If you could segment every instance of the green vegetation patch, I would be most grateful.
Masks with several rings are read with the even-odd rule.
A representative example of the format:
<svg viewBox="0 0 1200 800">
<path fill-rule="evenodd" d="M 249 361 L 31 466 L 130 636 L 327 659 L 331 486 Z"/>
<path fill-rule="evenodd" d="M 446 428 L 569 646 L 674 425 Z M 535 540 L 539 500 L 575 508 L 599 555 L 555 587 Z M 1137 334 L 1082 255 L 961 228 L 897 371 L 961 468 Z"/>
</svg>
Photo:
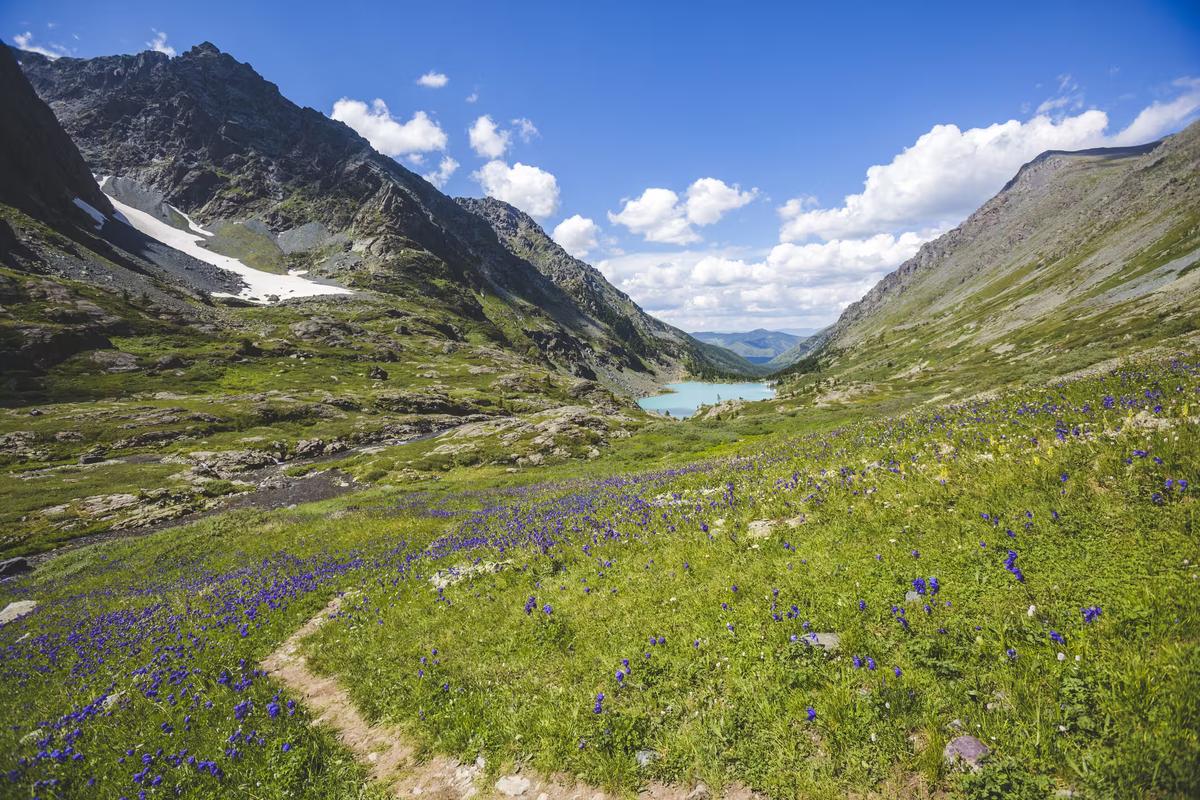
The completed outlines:
<svg viewBox="0 0 1200 800">
<path fill-rule="evenodd" d="M 232 257 L 253 268 L 265 272 L 277 274 L 286 274 L 286 259 L 268 229 L 260 223 L 225 222 L 217 225 L 212 229 L 214 235 L 203 240 L 203 245 L 217 253 Z"/>
<path fill-rule="evenodd" d="M 49 780 L 61 796 L 119 797 L 138 791 L 203 795 L 361 797 L 365 775 L 294 697 L 255 665 L 339 592 L 354 590 L 304 647 L 313 668 L 338 678 L 367 718 L 400 726 L 425 752 L 487 758 L 491 771 L 526 763 L 628 793 L 647 782 L 741 784 L 778 798 L 931 791 L 966 797 L 1038 797 L 1067 788 L 1088 796 L 1194 796 L 1200 788 L 1200 636 L 1194 490 L 1200 467 L 1196 369 L 1177 362 L 1167 367 L 1140 365 L 1082 381 L 875 419 L 831 409 L 814 421 L 773 410 L 723 427 L 655 424 L 594 462 L 509 474 L 497 468 L 455 469 L 406 493 L 380 488 L 341 500 L 273 512 L 232 512 L 188 527 L 61 555 L 28 577 L 0 584 L 0 603 L 36 598 L 36 611 L 0 629 L 0 714 L 13 723 L 0 730 L 1 765 L 22 795 Z M 981 772 L 965 777 L 943 764 L 943 746 L 962 734 L 976 736 L 992 750 Z M 673 436 L 700 461 L 666 454 Z"/>
</svg>

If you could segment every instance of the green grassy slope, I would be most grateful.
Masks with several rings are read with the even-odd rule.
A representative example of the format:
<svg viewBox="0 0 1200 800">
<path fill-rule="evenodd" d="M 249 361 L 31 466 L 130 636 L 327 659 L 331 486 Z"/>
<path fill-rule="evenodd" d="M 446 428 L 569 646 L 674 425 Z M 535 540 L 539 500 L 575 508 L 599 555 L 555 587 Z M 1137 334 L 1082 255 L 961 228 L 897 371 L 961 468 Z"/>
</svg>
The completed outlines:
<svg viewBox="0 0 1200 800">
<path fill-rule="evenodd" d="M 1191 700 L 1200 690 L 1194 484 L 1200 470 L 1195 367 L 1140 364 L 1084 381 L 1003 393 L 993 399 L 874 418 L 830 410 L 807 421 L 778 414 L 731 423 L 743 442 L 721 438 L 719 426 L 663 425 L 651 446 L 670 470 L 621 472 L 647 444 L 625 439 L 597 462 L 510 476 L 475 467 L 452 470 L 441 484 L 415 493 L 374 492 L 293 510 L 233 513 L 178 530 L 62 555 L 31 577 L 0 585 L 0 601 L 39 598 L 38 612 L 0 629 L 0 711 L 15 724 L 0 731 L 0 748 L 20 790 L 53 778 L 60 794 L 114 798 L 143 787 L 213 798 L 252 787 L 257 796 L 357 797 L 363 774 L 255 663 L 341 589 L 361 592 L 307 646 L 313 664 L 342 680 L 368 718 L 400 725 L 427 751 L 487 757 L 492 776 L 520 764 L 575 773 L 614 789 L 631 790 L 646 781 L 740 783 L 775 798 L 882 795 L 1042 798 L 1058 787 L 1091 796 L 1190 796 L 1200 789 L 1200 719 Z M 966 778 L 942 766 L 942 745 L 963 732 L 981 737 L 994 751 L 981 774 Z M 437 591 L 428 579 L 482 561 L 503 565 Z M 841 635 L 837 652 L 815 651 L 802 638 L 813 630 Z M 672 438 L 705 460 L 671 457 Z"/>
<path fill-rule="evenodd" d="M 1200 326 L 1200 215 L 1200 125 L 1194 125 L 1150 150 L 1093 154 L 1047 154 L 1023 168 L 1011 184 L 955 230 L 929 244 L 847 311 L 828 333 L 819 360 L 790 370 L 806 374 L 818 366 L 824 374 L 879 394 L 912 391 L 930 396 L 985 389 L 1023 379 L 1042 380 L 1156 346 L 1191 347 Z"/>
</svg>

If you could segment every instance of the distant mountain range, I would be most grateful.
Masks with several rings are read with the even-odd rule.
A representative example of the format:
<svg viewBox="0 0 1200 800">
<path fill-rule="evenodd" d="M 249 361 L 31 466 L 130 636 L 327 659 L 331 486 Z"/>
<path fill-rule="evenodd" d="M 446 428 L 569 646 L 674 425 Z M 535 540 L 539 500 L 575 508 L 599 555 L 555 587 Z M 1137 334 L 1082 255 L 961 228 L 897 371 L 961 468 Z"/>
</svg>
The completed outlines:
<svg viewBox="0 0 1200 800">
<path fill-rule="evenodd" d="M 745 358 L 752 363 L 766 364 L 792 347 L 806 337 L 780 331 L 769 330 L 761 328 L 746 332 L 717 332 L 705 331 L 692 333 L 693 337 L 703 342 L 727 349 Z"/>
<path fill-rule="evenodd" d="M 0 134 L 0 296 L 25 299 L 49 291 L 40 275 L 68 281 L 55 289 L 79 309 L 65 314 L 61 299 L 24 318 L 18 301 L 0 322 L 0 358 L 36 383 L 54 365 L 136 331 L 163 330 L 177 336 L 241 340 L 252 325 L 239 309 L 283 305 L 331 330 L 356 326 L 367 308 L 391 321 L 395 334 L 355 342 L 381 358 L 398 358 L 406 335 L 446 347 L 496 348 L 524 363 L 597 383 L 618 395 L 638 396 L 671 379 L 746 377 L 819 371 L 879 389 L 923 385 L 942 394 L 998 376 L 1057 375 L 1146 347 L 1195 340 L 1200 275 L 1200 125 L 1144 146 L 1043 154 L 1023 167 L 1007 186 L 960 226 L 926 245 L 822 331 L 684 332 L 653 318 L 588 264 L 565 253 L 531 217 L 496 199 L 451 199 L 338 121 L 291 102 L 253 69 L 205 42 L 174 58 L 154 52 L 89 59 L 57 58 L 0 47 L 0 83 L 5 109 Z M 101 312 L 84 288 L 140 300 Z"/>
</svg>

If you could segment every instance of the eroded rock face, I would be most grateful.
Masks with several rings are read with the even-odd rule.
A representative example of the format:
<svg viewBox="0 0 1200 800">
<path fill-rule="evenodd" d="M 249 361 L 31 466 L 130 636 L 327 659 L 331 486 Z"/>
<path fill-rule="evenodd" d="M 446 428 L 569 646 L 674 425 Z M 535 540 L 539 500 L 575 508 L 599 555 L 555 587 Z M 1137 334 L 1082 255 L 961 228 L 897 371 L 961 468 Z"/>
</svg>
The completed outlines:
<svg viewBox="0 0 1200 800">
<path fill-rule="evenodd" d="M 699 419 L 720 419 L 730 416 L 737 416 L 740 411 L 746 406 L 746 402 L 741 400 L 727 400 L 715 404 L 706 408 L 695 416 Z"/>
<path fill-rule="evenodd" d="M 349 337 L 361 335 L 365 332 L 362 328 L 354 324 L 324 316 L 316 316 L 291 324 L 290 329 L 292 334 L 298 339 L 330 344 L 343 344 L 349 341 Z"/>
<path fill-rule="evenodd" d="M 47 453 L 45 449 L 38 446 L 39 438 L 37 434 L 31 431 L 12 431 L 5 434 L 0 434 L 0 455 L 12 456 L 27 459 L 43 458 Z"/>
<path fill-rule="evenodd" d="M 101 367 L 105 372 L 116 373 L 134 372 L 138 370 L 137 358 L 131 354 L 113 350 L 95 350 L 89 357 L 91 361 Z"/>
<path fill-rule="evenodd" d="M 17 207 L 40 218 L 71 218 L 86 223 L 83 214 L 72 202 L 77 198 L 82 199 L 102 214 L 112 213 L 112 207 L 97 185 L 88 166 L 72 141 L 59 125 L 52 110 L 37 96 L 8 47 L 0 47 L 0 97 L 4 97 L 4 113 L 0 121 L 0 203 Z"/>
<path fill-rule="evenodd" d="M 277 458 L 273 453 L 262 450 L 248 449 L 216 452 L 206 451 L 198 451 L 188 454 L 187 460 L 194 465 L 194 470 L 198 474 L 227 479 L 249 470 L 277 463 Z"/>
<path fill-rule="evenodd" d="M 92 350 L 99 351 L 114 347 L 103 325 L 79 324 L 66 329 L 30 324 L 17 327 L 14 341 L 18 343 L 15 348 L 0 350 L 0 357 L 13 368 L 32 370 L 41 370 L 59 363 L 76 354 Z"/>
<path fill-rule="evenodd" d="M 347 450 L 350 445 L 339 437 L 328 441 L 316 438 L 301 441 L 297 443 L 292 455 L 297 458 L 313 458 L 323 455 L 333 454 Z"/>
<path fill-rule="evenodd" d="M 98 495 L 85 498 L 79 502 L 79 509 L 81 513 L 93 517 L 103 517 L 119 511 L 127 510 L 139 504 L 140 500 L 137 495 L 129 493 L 115 493 L 117 494 Z"/>
<path fill-rule="evenodd" d="M 423 392 L 410 392 L 406 391 L 387 394 L 377 398 L 376 404 L 379 408 L 396 413 L 413 414 L 438 414 L 465 415 L 477 412 L 478 408 L 469 402 L 454 400 L 444 393 L 431 391 Z"/>
</svg>

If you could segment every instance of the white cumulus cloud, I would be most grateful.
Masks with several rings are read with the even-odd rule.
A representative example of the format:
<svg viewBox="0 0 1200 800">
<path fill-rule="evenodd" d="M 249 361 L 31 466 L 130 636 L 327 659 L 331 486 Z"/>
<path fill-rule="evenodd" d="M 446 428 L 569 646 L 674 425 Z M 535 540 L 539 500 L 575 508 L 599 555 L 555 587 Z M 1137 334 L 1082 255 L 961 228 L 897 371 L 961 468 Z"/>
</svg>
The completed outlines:
<svg viewBox="0 0 1200 800">
<path fill-rule="evenodd" d="M 782 219 L 780 238 L 783 242 L 869 236 L 881 232 L 951 227 L 962 220 L 1003 187 L 1022 165 L 1046 150 L 1074 150 L 1105 146 L 1130 145 L 1151 141 L 1185 124 L 1200 112 L 1200 80 L 1188 78 L 1175 81 L 1176 97 L 1147 106 L 1123 131 L 1109 132 L 1108 114 L 1094 109 L 1055 118 L 1043 112 L 1025 121 L 1015 120 L 964 130 L 953 124 L 936 125 L 888 162 L 867 168 L 863 192 L 846 196 L 839 207 L 819 207 L 809 196 L 792 199 L 778 210 Z M 1069 75 L 1059 77 L 1059 90 L 1069 93 L 1044 102 L 1040 111 L 1058 111 L 1077 104 L 1076 85 Z"/>
<path fill-rule="evenodd" d="M 683 245 L 697 242 L 701 238 L 688 223 L 685 209 L 679 204 L 679 197 L 674 191 L 664 188 L 647 188 L 639 197 L 625 200 L 619 213 L 608 212 L 608 221 L 620 225 L 652 242 Z"/>
<path fill-rule="evenodd" d="M 147 47 L 154 51 L 168 55 L 170 57 L 175 57 L 177 53 L 175 49 L 167 44 L 167 33 L 152 28 L 153 38 L 145 43 Z"/>
<path fill-rule="evenodd" d="M 473 150 L 482 158 L 495 159 L 501 158 L 510 145 L 511 133 L 499 128 L 489 115 L 484 115 L 477 118 L 468 130 L 469 142 Z"/>
<path fill-rule="evenodd" d="M 14 35 L 13 40 L 18 49 L 39 54 L 53 60 L 69 54 L 67 49 L 61 45 L 51 44 L 47 47 L 35 44 L 33 40 L 33 36 L 31 32 L 28 31 Z"/>
<path fill-rule="evenodd" d="M 425 179 L 440 189 L 443 188 L 450 178 L 459 167 L 459 162 L 447 155 L 442 157 L 437 170 L 424 175 Z"/>
<path fill-rule="evenodd" d="M 937 125 L 885 165 L 868 167 L 863 193 L 846 196 L 842 206 L 833 208 L 812 208 L 810 200 L 789 200 L 780 210 L 783 223 L 780 234 L 781 241 L 801 241 L 812 236 L 828 239 L 871 235 L 883 231 L 955 225 L 1005 184 L 1020 166 L 1045 150 L 1090 148 L 1102 142 L 1108 116 L 1100 111 L 1089 111 L 1056 122 L 1043 115 L 1023 123 L 1016 120 L 963 131 L 955 125 Z"/>
<path fill-rule="evenodd" d="M 754 328 L 821 327 L 830 323 L 842 308 L 861 297 L 883 273 L 894 267 L 914 243 L 881 240 L 863 248 L 839 243 L 816 244 L 803 251 L 773 251 L 758 259 L 748 259 L 743 252 L 684 250 L 673 253 L 633 253 L 599 261 L 597 266 L 615 286 L 629 294 L 650 313 L 687 330 L 749 330 Z M 849 251 L 854 263 L 845 270 L 839 259 Z"/>
<path fill-rule="evenodd" d="M 448 75 L 432 70 L 416 78 L 416 83 L 421 86 L 429 88 L 441 88 L 447 85 L 449 81 Z"/>
<path fill-rule="evenodd" d="M 702 226 L 717 223 L 726 212 L 745 206 L 757 196 L 757 188 L 744 193 L 737 185 L 729 186 L 720 180 L 709 177 L 698 179 L 689 186 L 686 197 L 686 216 L 689 222 Z"/>
<path fill-rule="evenodd" d="M 865 277 L 875 280 L 916 254 L 921 244 L 936 235 L 934 231 L 924 235 L 908 231 L 898 236 L 882 233 L 862 239 L 837 239 L 825 242 L 813 242 L 802 244 L 782 243 L 772 248 L 765 262 L 780 278 L 797 285 L 813 285 L 855 281 Z"/>
<path fill-rule="evenodd" d="M 423 111 L 417 111 L 408 122 L 400 122 L 390 114 L 387 106 L 382 99 L 375 99 L 369 108 L 365 102 L 349 98 L 342 98 L 334 104 L 331 117 L 346 124 L 369 141 L 373 147 L 381 153 L 393 157 L 415 153 L 444 150 L 447 143 L 447 136 L 440 126 Z"/>
<path fill-rule="evenodd" d="M 639 197 L 623 200 L 620 212 L 607 212 L 610 222 L 621 225 L 651 242 L 685 245 L 700 241 L 701 237 L 693 227 L 714 224 L 730 211 L 748 204 L 757 196 L 757 190 L 742 191 L 738 185 L 731 186 L 716 178 L 700 178 L 689 186 L 683 199 L 673 190 L 657 187 L 647 188 Z"/>
<path fill-rule="evenodd" d="M 1182 92 L 1175 98 L 1167 102 L 1157 101 L 1143 109 L 1129 125 L 1112 139 L 1112 144 L 1121 146 L 1138 144 L 1151 141 L 1195 118 L 1200 110 L 1200 78 L 1180 78 L 1172 84 Z"/>
<path fill-rule="evenodd" d="M 797 194 L 781 208 L 780 244 L 759 250 L 681 249 L 673 253 L 643 252 L 615 255 L 596 264 L 606 276 L 651 313 L 685 329 L 747 330 L 757 327 L 820 327 L 832 322 L 846 305 L 861 298 L 880 278 L 916 254 L 922 244 L 962 220 L 995 194 L 1024 164 L 1044 151 L 1138 144 L 1155 140 L 1200 116 L 1200 78 L 1179 78 L 1158 100 L 1146 106 L 1125 128 L 1113 131 L 1105 111 L 1082 109 L 1082 91 L 1073 77 L 1064 74 L 1052 85 L 1056 92 L 1032 118 L 967 129 L 938 124 L 885 163 L 868 167 L 862 191 L 846 197 L 840 205 L 824 206 L 810 195 Z M 753 200 L 756 193 L 704 178 L 681 194 L 666 188 L 652 188 L 623 203 L 620 213 L 609 212 L 609 220 L 653 242 L 690 246 L 701 239 L 696 229 Z"/>
<path fill-rule="evenodd" d="M 511 123 L 522 140 L 527 143 L 541 134 L 532 121 L 526 118 L 512 119 Z"/>
<path fill-rule="evenodd" d="M 554 174 L 536 167 L 518 162 L 510 166 L 504 161 L 496 159 L 490 161 L 473 174 L 486 195 L 509 203 L 535 217 L 548 217 L 556 212 L 559 200 L 559 188 Z"/>
<path fill-rule="evenodd" d="M 591 219 L 576 214 L 561 221 L 553 230 L 551 237 L 570 254 L 581 259 L 586 258 L 589 252 L 597 247 L 600 227 Z"/>
</svg>

